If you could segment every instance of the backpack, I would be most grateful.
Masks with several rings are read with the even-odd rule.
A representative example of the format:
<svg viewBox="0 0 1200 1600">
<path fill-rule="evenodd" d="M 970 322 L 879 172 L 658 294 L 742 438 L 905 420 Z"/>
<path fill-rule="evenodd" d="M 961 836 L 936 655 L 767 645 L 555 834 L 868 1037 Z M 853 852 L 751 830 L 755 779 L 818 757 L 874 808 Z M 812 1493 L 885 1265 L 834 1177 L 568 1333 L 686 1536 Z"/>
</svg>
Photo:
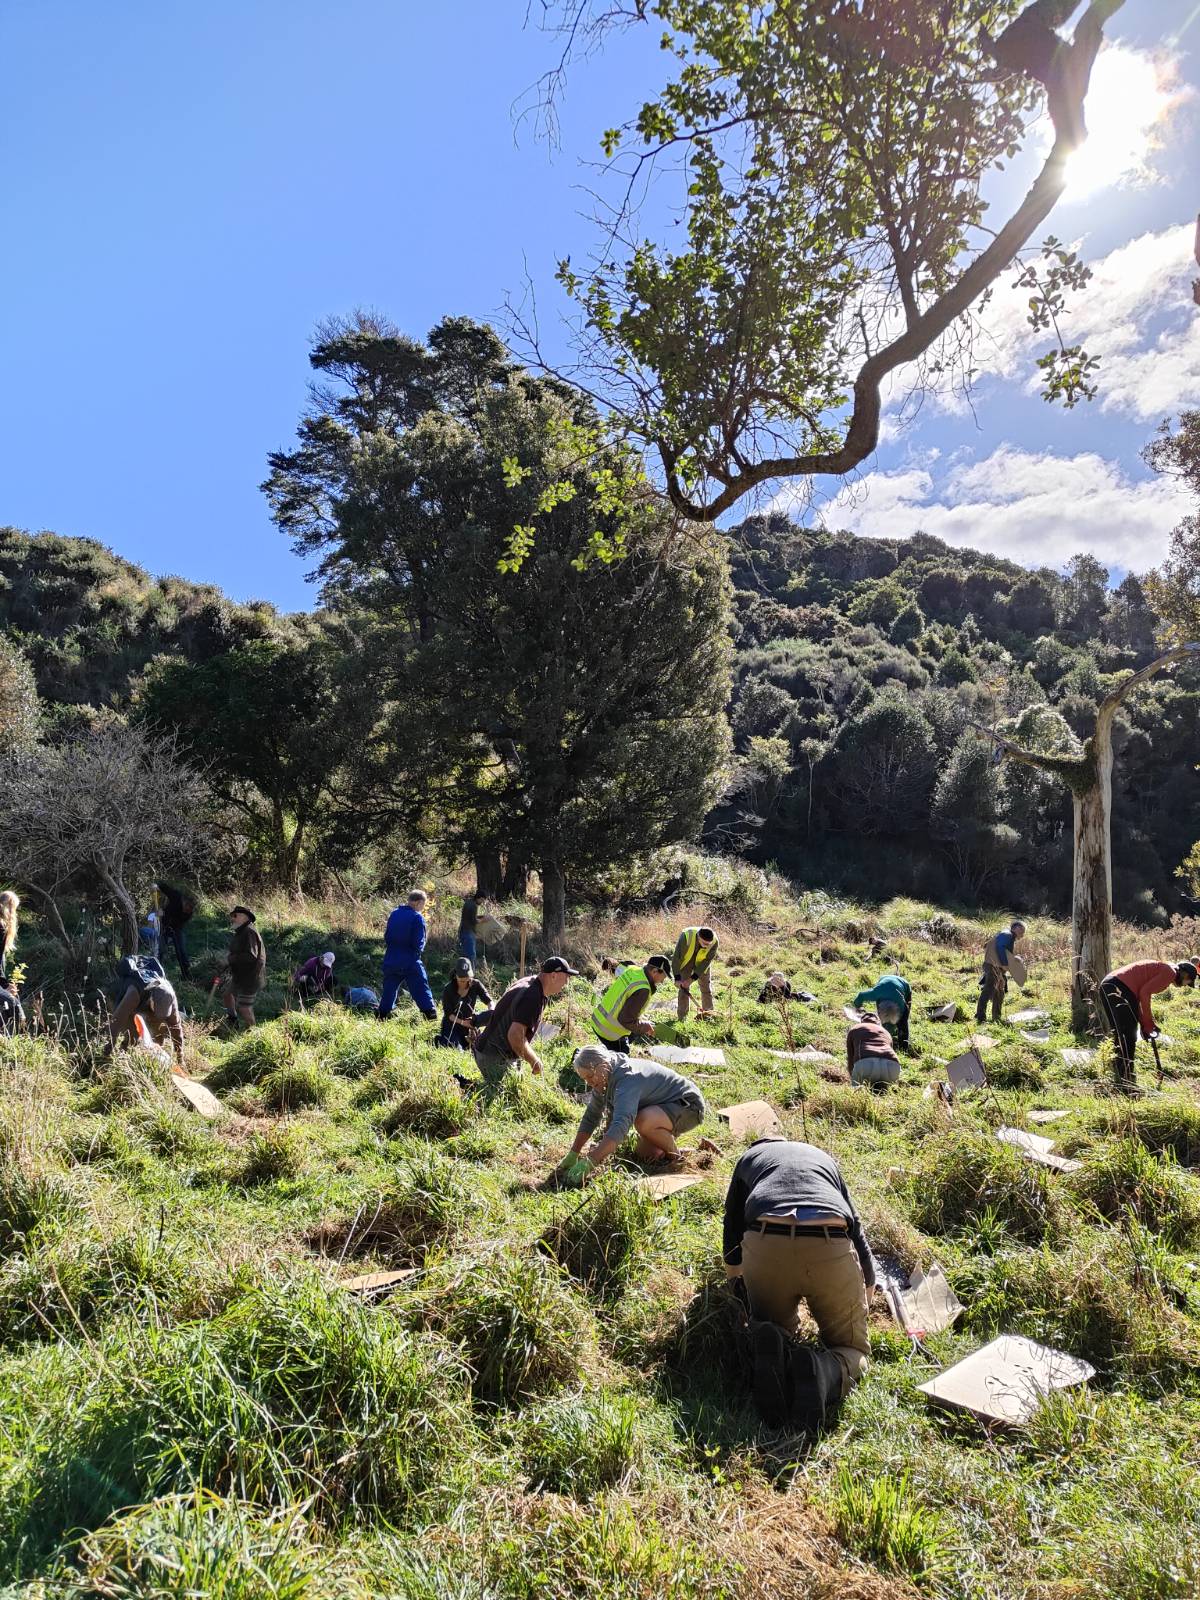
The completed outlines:
<svg viewBox="0 0 1200 1600">
<path fill-rule="evenodd" d="M 165 969 L 155 957 L 141 955 L 123 958 L 118 965 L 116 975 L 121 996 L 131 984 L 138 989 L 139 996 L 143 996 L 152 983 L 166 978 Z"/>
</svg>

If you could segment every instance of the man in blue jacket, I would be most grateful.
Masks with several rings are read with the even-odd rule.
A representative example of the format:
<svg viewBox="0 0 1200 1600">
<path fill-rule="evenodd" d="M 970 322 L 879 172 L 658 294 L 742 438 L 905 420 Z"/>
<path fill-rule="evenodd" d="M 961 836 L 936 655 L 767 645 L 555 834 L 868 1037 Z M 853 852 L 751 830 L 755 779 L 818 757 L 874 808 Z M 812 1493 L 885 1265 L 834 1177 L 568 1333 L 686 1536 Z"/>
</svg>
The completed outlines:
<svg viewBox="0 0 1200 1600">
<path fill-rule="evenodd" d="M 386 927 L 382 990 L 378 1014 L 383 1020 L 392 1014 L 400 988 L 405 987 L 426 1020 L 437 1021 L 437 1013 L 422 955 L 426 943 L 427 928 L 423 910 L 428 898 L 424 891 L 418 890 L 409 894 L 406 905 L 398 907 L 391 913 Z"/>
</svg>

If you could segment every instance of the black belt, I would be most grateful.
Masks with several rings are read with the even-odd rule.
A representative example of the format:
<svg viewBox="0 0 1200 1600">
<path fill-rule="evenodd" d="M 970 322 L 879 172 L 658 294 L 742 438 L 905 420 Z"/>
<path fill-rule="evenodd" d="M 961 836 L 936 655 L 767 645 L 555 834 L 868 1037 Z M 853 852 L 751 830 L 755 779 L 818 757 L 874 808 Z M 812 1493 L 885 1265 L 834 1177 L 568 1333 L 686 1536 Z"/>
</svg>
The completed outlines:
<svg viewBox="0 0 1200 1600">
<path fill-rule="evenodd" d="M 748 1229 L 760 1233 L 793 1237 L 797 1236 L 814 1237 L 848 1237 L 848 1226 L 804 1224 L 800 1223 L 792 1224 L 776 1222 L 754 1222 L 747 1225 Z"/>
</svg>

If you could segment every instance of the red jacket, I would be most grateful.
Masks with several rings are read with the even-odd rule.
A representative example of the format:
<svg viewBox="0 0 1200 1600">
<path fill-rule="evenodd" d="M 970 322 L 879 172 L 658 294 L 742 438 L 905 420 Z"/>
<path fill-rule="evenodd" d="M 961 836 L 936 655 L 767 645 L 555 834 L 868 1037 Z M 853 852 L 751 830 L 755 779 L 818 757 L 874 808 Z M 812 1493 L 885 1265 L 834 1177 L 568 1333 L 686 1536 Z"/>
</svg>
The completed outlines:
<svg viewBox="0 0 1200 1600">
<path fill-rule="evenodd" d="M 1175 969 L 1171 964 L 1161 961 L 1145 961 L 1133 963 L 1111 973 L 1110 977 L 1119 982 L 1134 996 L 1139 1008 L 1139 1019 L 1143 1032 L 1147 1034 L 1155 1030 L 1156 1026 L 1150 1003 L 1151 997 L 1170 988 L 1175 983 Z"/>
</svg>

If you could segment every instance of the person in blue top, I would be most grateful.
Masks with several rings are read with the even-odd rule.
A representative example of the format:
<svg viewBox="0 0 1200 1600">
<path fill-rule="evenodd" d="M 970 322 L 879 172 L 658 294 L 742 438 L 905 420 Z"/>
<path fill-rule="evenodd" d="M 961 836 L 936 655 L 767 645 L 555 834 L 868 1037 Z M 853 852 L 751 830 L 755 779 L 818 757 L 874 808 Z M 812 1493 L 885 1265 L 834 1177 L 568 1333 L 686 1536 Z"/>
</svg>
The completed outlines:
<svg viewBox="0 0 1200 1600">
<path fill-rule="evenodd" d="M 873 987 L 856 995 L 852 1004 L 856 1010 L 875 1007 L 881 1004 L 898 1006 L 899 1010 L 899 1020 L 889 1030 L 896 1045 L 907 1048 L 909 1044 L 909 1030 L 911 1010 L 912 992 L 910 984 L 897 974 L 884 974 Z"/>
<path fill-rule="evenodd" d="M 382 991 L 378 1014 L 383 1020 L 392 1014 L 400 988 L 405 986 L 424 1018 L 437 1021 L 437 1013 L 422 955 L 426 943 L 427 927 L 423 911 L 428 898 L 424 891 L 416 890 L 409 895 L 406 904 L 391 912 L 386 928 Z"/>
<path fill-rule="evenodd" d="M 1017 942 L 1024 937 L 1026 930 L 1024 922 L 1015 919 L 1008 929 L 997 932 L 985 947 L 983 967 L 980 982 L 980 993 L 976 1010 L 976 1022 L 983 1022 L 990 1002 L 992 1022 L 1000 1022 L 1008 981 L 1009 958 Z"/>
</svg>

